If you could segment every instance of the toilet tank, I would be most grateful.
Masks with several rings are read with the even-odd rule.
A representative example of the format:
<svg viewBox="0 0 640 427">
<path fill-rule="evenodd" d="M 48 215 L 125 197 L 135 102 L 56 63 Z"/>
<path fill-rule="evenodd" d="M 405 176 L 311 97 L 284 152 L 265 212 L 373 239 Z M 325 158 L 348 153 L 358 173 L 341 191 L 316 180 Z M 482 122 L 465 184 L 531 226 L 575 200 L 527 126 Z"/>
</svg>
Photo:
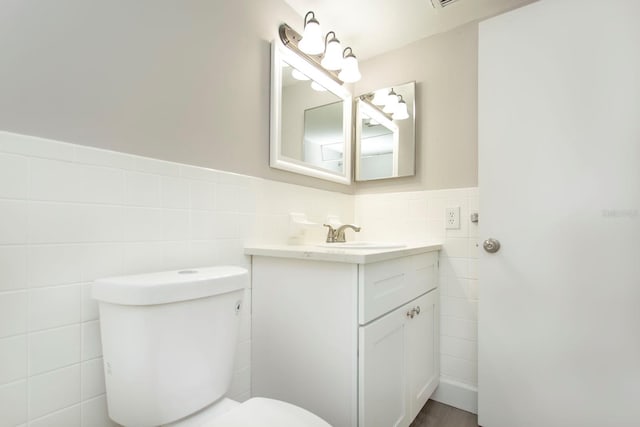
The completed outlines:
<svg viewBox="0 0 640 427">
<path fill-rule="evenodd" d="M 232 377 L 243 291 L 248 285 L 248 273 L 246 269 L 233 266 L 219 266 L 186 270 L 107 278 L 95 281 L 92 286 L 92 297 L 99 302 L 100 320 L 109 417 L 121 425 L 134 427 L 157 426 L 185 417 L 214 402 L 226 393 Z"/>
</svg>

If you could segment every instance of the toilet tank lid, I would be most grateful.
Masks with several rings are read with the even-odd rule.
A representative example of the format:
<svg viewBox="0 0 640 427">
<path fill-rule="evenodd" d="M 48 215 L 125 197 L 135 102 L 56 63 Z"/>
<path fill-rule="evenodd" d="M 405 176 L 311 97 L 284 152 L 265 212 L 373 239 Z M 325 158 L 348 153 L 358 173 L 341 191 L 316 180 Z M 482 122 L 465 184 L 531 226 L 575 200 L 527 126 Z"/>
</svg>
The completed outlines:
<svg viewBox="0 0 640 427">
<path fill-rule="evenodd" d="M 125 305 L 146 305 L 163 304 L 189 300 L 226 293 L 245 288 L 248 284 L 248 272 L 245 268 L 234 266 L 213 266 L 126 276 L 111 277 L 95 280 L 92 285 L 92 298 L 102 302 Z"/>
</svg>

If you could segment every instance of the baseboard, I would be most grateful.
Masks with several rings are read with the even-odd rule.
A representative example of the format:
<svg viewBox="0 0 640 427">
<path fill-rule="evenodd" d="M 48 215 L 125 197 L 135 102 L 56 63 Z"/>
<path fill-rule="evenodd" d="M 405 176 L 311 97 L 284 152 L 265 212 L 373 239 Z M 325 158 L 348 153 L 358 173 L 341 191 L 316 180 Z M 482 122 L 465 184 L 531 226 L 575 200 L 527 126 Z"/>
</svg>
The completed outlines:
<svg viewBox="0 0 640 427">
<path fill-rule="evenodd" d="M 466 384 L 460 383 L 446 379 L 441 379 L 439 385 L 431 397 L 434 400 L 472 413 L 477 414 L 478 404 L 478 393 L 477 388 Z"/>
</svg>

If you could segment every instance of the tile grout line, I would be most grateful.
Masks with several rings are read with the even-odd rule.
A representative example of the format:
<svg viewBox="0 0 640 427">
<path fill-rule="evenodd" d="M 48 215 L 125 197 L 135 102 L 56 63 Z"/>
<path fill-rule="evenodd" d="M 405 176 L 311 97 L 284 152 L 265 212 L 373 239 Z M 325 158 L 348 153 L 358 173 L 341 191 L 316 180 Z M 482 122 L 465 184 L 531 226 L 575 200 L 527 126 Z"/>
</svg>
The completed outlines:
<svg viewBox="0 0 640 427">
<path fill-rule="evenodd" d="M 79 354 L 80 384 L 79 391 L 80 389 L 79 402 L 80 424 L 82 427 L 83 415 L 83 411 L 84 379 L 83 358 L 84 338 L 84 333 L 83 310 L 85 302 L 83 296 L 83 286 L 85 285 L 80 285 L 80 293 L 79 316 L 79 327 L 80 339 Z M 86 274 L 83 270 L 80 275 L 84 279 Z"/>
<path fill-rule="evenodd" d="M 30 224 L 31 220 L 30 215 L 30 211 L 27 203 L 26 218 L 26 256 L 26 270 L 25 274 L 26 286 L 26 294 L 27 300 L 26 309 L 27 317 L 26 321 L 27 325 L 26 337 L 27 341 L 27 367 L 26 390 L 26 418 L 25 422 L 27 425 L 31 425 L 31 398 L 31 337 L 30 324 L 31 302 L 31 290 L 29 273 L 31 246 L 31 240 L 29 235 L 30 231 Z M 28 158 L 27 167 L 27 199 L 31 195 L 32 179 L 31 175 L 32 169 L 32 158 Z"/>
<path fill-rule="evenodd" d="M 69 405 L 51 412 L 45 414 L 33 419 L 34 420 L 29 420 L 29 424 L 27 425 L 31 425 L 33 421 L 39 421 L 45 418 L 50 417 L 72 408 L 76 406 L 81 406 L 81 405 L 77 403 L 75 404 Z"/>
</svg>

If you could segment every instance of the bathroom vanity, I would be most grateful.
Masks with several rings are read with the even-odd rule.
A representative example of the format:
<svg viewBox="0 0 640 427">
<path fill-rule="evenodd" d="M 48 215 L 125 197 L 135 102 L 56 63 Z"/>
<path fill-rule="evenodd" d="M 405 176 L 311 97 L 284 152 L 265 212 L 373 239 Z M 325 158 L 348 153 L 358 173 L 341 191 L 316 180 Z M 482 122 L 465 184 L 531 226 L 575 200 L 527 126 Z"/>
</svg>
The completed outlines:
<svg viewBox="0 0 640 427">
<path fill-rule="evenodd" d="M 370 249 L 309 246 L 254 246 L 245 249 L 246 254 L 252 255 L 252 395 L 280 399 L 300 406 L 320 416 L 335 427 L 408 426 L 437 387 L 439 379 L 439 315 L 438 266 L 439 244 L 424 244 L 399 247 Z"/>
</svg>

